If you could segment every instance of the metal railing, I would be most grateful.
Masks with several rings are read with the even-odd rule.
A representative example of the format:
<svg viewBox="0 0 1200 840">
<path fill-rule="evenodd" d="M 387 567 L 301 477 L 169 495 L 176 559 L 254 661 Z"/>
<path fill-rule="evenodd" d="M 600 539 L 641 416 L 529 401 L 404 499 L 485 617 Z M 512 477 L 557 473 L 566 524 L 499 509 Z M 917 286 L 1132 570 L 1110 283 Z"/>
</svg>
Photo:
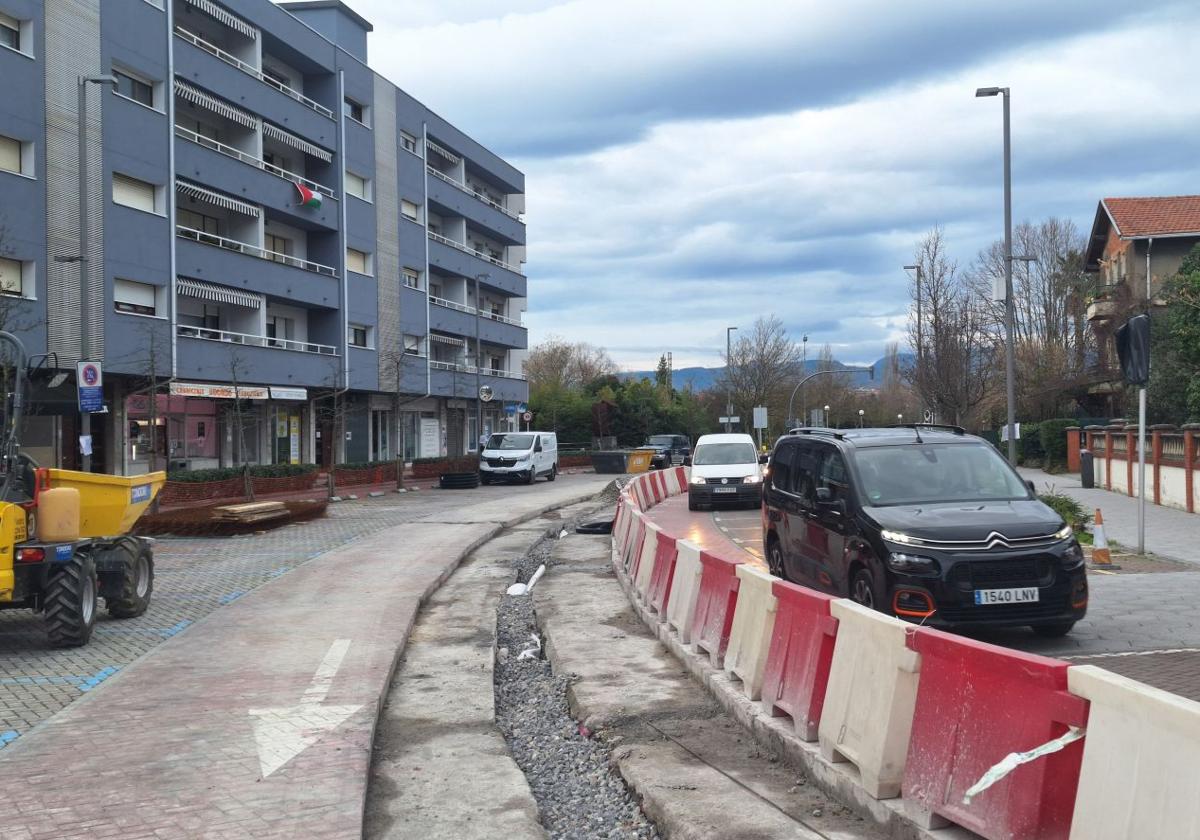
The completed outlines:
<svg viewBox="0 0 1200 840">
<path fill-rule="evenodd" d="M 477 257 L 484 260 L 518 274 L 521 274 L 521 270 L 517 267 L 504 262 L 483 252 L 477 251 L 464 244 L 455 241 L 429 230 L 428 236 L 435 241 Z"/>
<path fill-rule="evenodd" d="M 266 249 L 252 244 L 230 239 L 183 226 L 177 225 L 176 232 L 179 237 L 271 261 L 332 277 L 338 277 L 337 270 L 332 267 Z"/>
<path fill-rule="evenodd" d="M 467 305 L 430 295 L 430 303 L 440 306 L 473 315 L 477 312 L 474 308 Z"/>
<path fill-rule="evenodd" d="M 177 327 L 179 336 L 184 337 L 254 346 L 328 355 L 337 355 L 335 347 L 323 344 L 247 334 L 229 331 L 179 324 Z"/>
<path fill-rule="evenodd" d="M 260 70 L 182 27 L 176 26 L 174 31 L 177 36 L 241 71 L 269 85 L 284 94 L 326 117 L 332 119 L 333 111 L 323 106 L 299 92 L 268 76 Z"/>
<path fill-rule="evenodd" d="M 437 297 L 431 295 L 429 299 L 431 303 L 471 315 L 501 322 L 524 329 L 524 324 L 518 321 L 488 310 L 480 310 L 465 304 Z"/>
<path fill-rule="evenodd" d="M 436 177 L 450 184 L 463 192 L 473 196 L 484 203 L 517 221 L 522 221 L 521 214 L 515 212 L 493 200 L 486 194 L 472 187 L 449 176 L 434 167 L 427 165 L 427 171 Z"/>
<path fill-rule="evenodd" d="M 300 183 L 316 191 L 331 197 L 336 197 L 333 190 L 298 174 L 282 169 L 257 158 L 236 148 L 207 137 L 185 127 L 176 125 L 174 130 L 177 136 L 274 175 L 293 183 Z"/>
<path fill-rule="evenodd" d="M 437 370 L 455 371 L 474 375 L 477 370 L 476 366 L 463 363 L 459 363 L 430 360 L 430 367 Z M 479 375 L 490 376 L 524 381 L 527 377 L 523 374 L 499 369 L 486 368 L 478 368 Z"/>
</svg>

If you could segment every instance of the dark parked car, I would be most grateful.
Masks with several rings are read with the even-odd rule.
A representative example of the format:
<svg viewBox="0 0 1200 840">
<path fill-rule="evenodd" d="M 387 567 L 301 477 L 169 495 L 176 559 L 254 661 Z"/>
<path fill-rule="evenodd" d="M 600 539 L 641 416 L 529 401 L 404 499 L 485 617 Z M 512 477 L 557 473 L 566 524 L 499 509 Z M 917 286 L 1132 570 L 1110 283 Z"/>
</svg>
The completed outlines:
<svg viewBox="0 0 1200 840">
<path fill-rule="evenodd" d="M 662 469 L 680 462 L 690 454 L 690 442 L 686 436 L 680 435 L 665 434 L 651 436 L 641 448 L 646 449 L 655 449 L 651 461 L 651 469 Z"/>
<path fill-rule="evenodd" d="M 842 431 L 806 429 L 783 435 L 775 445 L 763 489 L 762 519 L 768 564 L 774 574 L 912 621 L 937 626 L 1029 626 L 1043 636 L 1063 636 L 1085 615 L 1088 597 L 1084 557 L 1070 527 L 1036 495 L 989 443 L 955 428 L 914 426 Z"/>
</svg>

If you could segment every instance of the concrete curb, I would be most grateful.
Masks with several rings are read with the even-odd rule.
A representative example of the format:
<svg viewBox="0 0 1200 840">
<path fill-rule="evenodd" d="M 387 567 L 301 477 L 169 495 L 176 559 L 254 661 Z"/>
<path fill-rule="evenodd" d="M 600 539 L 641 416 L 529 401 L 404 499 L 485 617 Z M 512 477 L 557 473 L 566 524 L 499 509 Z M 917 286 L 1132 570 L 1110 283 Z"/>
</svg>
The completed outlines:
<svg viewBox="0 0 1200 840">
<path fill-rule="evenodd" d="M 670 629 L 668 625 L 636 599 L 632 583 L 614 547 L 611 554 L 613 570 L 633 609 L 659 640 L 709 692 L 726 712 L 751 734 L 762 747 L 803 769 L 819 788 L 879 827 L 895 840 L 977 840 L 977 835 L 959 827 L 931 830 L 922 828 L 907 816 L 902 798 L 876 800 L 865 792 L 856 769 L 849 763 L 832 763 L 821 756 L 818 742 L 806 743 L 795 737 L 790 717 L 773 718 L 762 711 L 761 704 L 746 697 L 740 681 L 732 680 L 722 670 L 712 667 L 707 653 L 693 653 Z"/>
</svg>

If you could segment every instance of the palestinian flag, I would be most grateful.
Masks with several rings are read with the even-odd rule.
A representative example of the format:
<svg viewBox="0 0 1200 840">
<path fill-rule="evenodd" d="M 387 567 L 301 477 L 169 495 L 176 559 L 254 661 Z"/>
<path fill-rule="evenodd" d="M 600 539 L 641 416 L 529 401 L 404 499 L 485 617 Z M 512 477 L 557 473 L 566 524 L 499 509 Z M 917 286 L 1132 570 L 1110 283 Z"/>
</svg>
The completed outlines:
<svg viewBox="0 0 1200 840">
<path fill-rule="evenodd" d="M 315 209 L 321 208 L 322 204 L 322 195 L 319 193 L 301 184 L 297 183 L 295 184 L 300 196 L 300 205 Z"/>
</svg>

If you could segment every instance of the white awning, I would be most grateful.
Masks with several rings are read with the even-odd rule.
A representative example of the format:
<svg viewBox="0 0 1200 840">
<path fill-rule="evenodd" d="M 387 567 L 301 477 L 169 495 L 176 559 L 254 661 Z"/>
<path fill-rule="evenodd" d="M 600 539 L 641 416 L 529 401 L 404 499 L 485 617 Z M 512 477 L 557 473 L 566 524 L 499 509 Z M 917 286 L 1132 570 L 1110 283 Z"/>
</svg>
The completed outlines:
<svg viewBox="0 0 1200 840">
<path fill-rule="evenodd" d="M 174 87 L 176 93 L 186 100 L 200 106 L 249 128 L 256 129 L 259 124 L 258 118 L 247 112 L 203 91 L 176 77 Z"/>
<path fill-rule="evenodd" d="M 332 153 L 326 150 L 269 123 L 264 122 L 262 127 L 265 135 L 315 157 L 325 162 L 332 162 Z"/>
<path fill-rule="evenodd" d="M 218 21 L 251 39 L 257 39 L 257 31 L 254 27 L 210 0 L 184 0 L 189 4 L 203 11 Z"/>
<path fill-rule="evenodd" d="M 176 180 L 176 191 L 183 194 L 200 200 L 212 205 L 255 218 L 260 218 L 262 214 L 261 208 L 257 206 L 183 180 Z"/>
<path fill-rule="evenodd" d="M 465 346 L 466 344 L 464 339 L 457 338 L 431 333 L 428 338 L 433 341 L 458 346 Z"/>
<path fill-rule="evenodd" d="M 189 278 L 179 277 L 177 281 L 177 292 L 181 295 L 221 303 L 225 303 L 255 309 L 261 309 L 265 303 L 265 298 L 260 294 L 238 290 Z"/>
<path fill-rule="evenodd" d="M 453 164 L 457 164 L 461 158 L 433 141 L 427 139 L 426 142 L 428 149 L 439 155 Z"/>
</svg>

